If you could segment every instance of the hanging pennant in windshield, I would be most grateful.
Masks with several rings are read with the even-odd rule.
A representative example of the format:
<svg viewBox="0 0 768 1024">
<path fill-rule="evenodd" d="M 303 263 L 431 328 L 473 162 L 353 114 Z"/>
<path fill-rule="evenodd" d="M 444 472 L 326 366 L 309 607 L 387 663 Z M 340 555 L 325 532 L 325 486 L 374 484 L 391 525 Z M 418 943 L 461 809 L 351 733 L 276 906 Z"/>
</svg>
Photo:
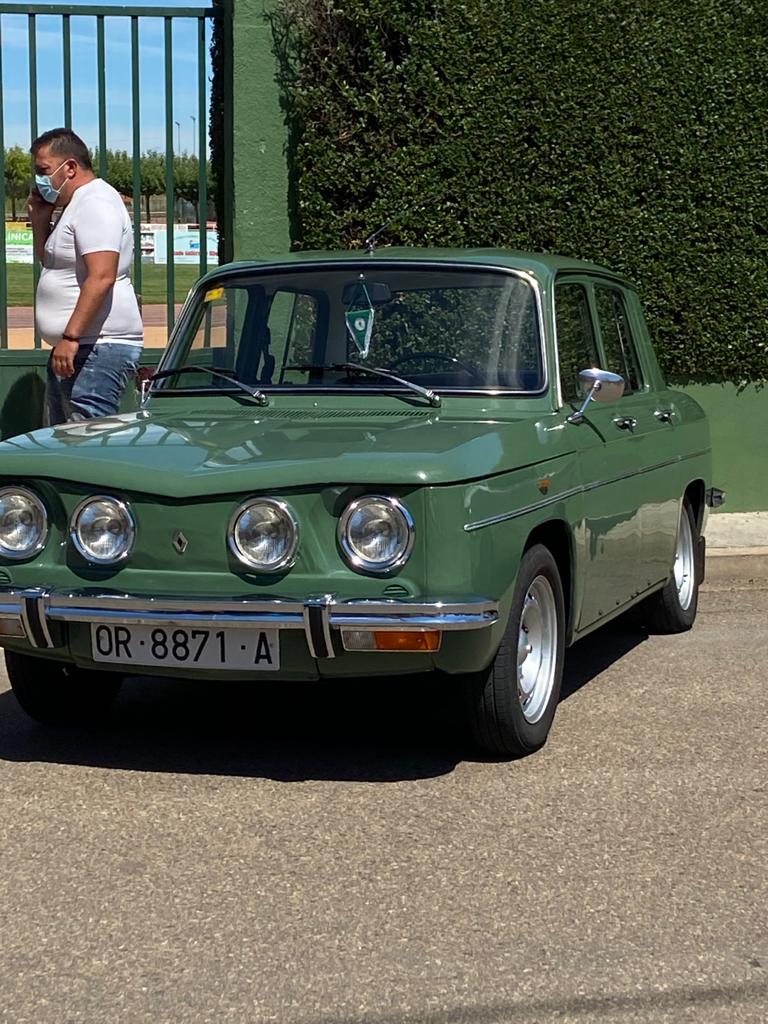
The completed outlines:
<svg viewBox="0 0 768 1024">
<path fill-rule="evenodd" d="M 362 358 L 366 358 L 369 352 L 371 339 L 375 318 L 375 310 L 365 283 L 361 280 L 349 304 L 353 307 L 347 310 L 345 319 L 348 332 Z"/>
</svg>

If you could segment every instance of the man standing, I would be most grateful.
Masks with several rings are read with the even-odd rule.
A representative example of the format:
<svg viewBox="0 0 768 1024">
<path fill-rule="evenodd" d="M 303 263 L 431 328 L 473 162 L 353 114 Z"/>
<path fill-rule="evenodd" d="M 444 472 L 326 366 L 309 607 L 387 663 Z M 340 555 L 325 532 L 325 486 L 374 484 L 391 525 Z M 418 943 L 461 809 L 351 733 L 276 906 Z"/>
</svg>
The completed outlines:
<svg viewBox="0 0 768 1024">
<path fill-rule="evenodd" d="M 111 185 L 95 176 L 87 147 L 74 132 L 63 128 L 45 132 L 31 144 L 36 184 L 29 198 L 29 215 L 33 231 L 35 253 L 42 266 L 36 297 L 36 321 L 39 334 L 51 347 L 46 394 L 46 414 L 49 425 L 116 413 L 127 374 L 136 370 L 143 342 L 143 323 L 129 275 L 133 257 L 133 229 L 121 197 Z M 50 224 L 56 206 L 64 208 L 57 222 Z"/>
</svg>

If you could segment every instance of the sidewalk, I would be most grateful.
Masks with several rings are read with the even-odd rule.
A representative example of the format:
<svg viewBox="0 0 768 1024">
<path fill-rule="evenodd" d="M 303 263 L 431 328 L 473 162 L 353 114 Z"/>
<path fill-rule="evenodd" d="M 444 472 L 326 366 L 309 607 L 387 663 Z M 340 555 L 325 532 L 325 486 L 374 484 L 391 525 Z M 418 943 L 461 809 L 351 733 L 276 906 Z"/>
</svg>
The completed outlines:
<svg viewBox="0 0 768 1024">
<path fill-rule="evenodd" d="M 710 513 L 706 528 L 707 550 L 706 576 L 708 581 L 732 579 L 754 582 L 764 582 L 768 587 L 768 511 L 743 513 Z"/>
</svg>

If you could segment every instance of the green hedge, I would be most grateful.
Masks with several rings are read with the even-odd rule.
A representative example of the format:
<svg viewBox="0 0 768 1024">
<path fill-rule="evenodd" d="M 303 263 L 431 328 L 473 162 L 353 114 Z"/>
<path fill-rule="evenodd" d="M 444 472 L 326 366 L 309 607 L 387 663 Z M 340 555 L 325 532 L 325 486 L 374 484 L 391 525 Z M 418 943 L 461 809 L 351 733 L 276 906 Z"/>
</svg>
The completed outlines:
<svg viewBox="0 0 768 1024">
<path fill-rule="evenodd" d="M 288 115 L 296 244 L 306 248 L 356 246 L 377 226 L 390 221 L 385 241 L 417 245 L 494 246 L 557 252 L 606 264 L 628 275 L 640 288 L 664 368 L 677 381 L 759 381 L 766 378 L 768 303 L 768 9 L 765 4 L 708 0 L 601 0 L 581 5 L 545 0 L 285 0 L 275 26 Z"/>
</svg>

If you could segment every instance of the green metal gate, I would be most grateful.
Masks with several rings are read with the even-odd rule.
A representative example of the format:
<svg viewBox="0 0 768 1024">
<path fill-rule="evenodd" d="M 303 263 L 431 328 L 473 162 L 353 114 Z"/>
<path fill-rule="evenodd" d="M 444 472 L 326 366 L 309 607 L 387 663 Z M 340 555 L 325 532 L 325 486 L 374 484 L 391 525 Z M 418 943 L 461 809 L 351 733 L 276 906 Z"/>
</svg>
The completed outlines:
<svg viewBox="0 0 768 1024">
<path fill-rule="evenodd" d="M 142 97 L 140 23 L 143 19 L 163 19 L 164 99 L 165 208 L 166 226 L 166 318 L 169 331 L 175 318 L 174 221 L 175 198 L 173 129 L 175 124 L 173 99 L 174 65 L 173 22 L 192 18 L 196 27 L 196 63 L 197 109 L 196 121 L 199 170 L 199 273 L 207 270 L 207 230 L 205 212 L 207 205 L 207 165 L 209 109 L 207 90 L 208 54 L 207 33 L 214 19 L 223 15 L 220 8 L 184 7 L 83 6 L 54 4 L 38 5 L 0 3 L 0 178 L 5 184 L 5 149 L 3 79 L 3 16 L 23 16 L 26 22 L 29 77 L 29 142 L 39 134 L 38 17 L 54 16 L 60 20 L 61 30 L 62 87 L 65 127 L 71 127 L 73 108 L 72 80 L 73 30 L 84 19 L 95 20 L 97 68 L 98 153 L 97 171 L 104 178 L 107 172 L 107 104 L 106 39 L 114 19 L 128 20 L 130 27 L 132 161 L 133 165 L 134 285 L 139 294 L 142 289 L 141 229 L 141 104 L 155 100 Z M 0 350 L 8 347 L 6 248 L 4 214 L 3 230 L 0 234 Z M 33 272 L 35 286 L 40 275 L 36 262 Z M 40 348 L 40 339 L 35 331 L 34 346 Z"/>
</svg>

